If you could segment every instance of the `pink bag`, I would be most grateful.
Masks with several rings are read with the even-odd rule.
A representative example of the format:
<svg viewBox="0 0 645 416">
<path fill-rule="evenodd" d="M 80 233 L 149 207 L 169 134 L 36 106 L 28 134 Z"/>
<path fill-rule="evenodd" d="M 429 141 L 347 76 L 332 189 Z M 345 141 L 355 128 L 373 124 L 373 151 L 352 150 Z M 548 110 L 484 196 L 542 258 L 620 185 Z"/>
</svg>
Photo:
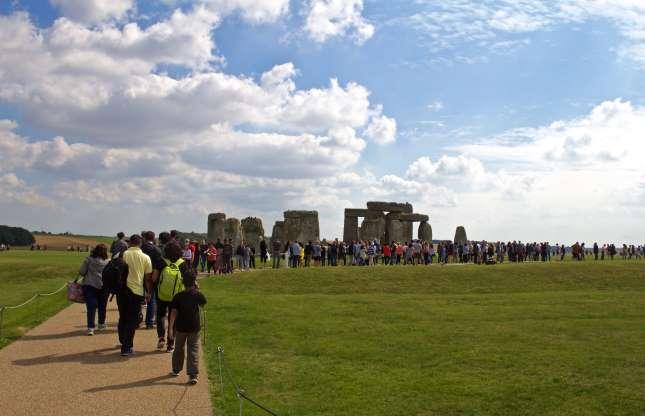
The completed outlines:
<svg viewBox="0 0 645 416">
<path fill-rule="evenodd" d="M 68 282 L 67 289 L 67 299 L 72 302 L 81 303 L 86 303 L 84 298 L 82 289 L 82 285 L 76 281 L 76 280 L 72 282 Z"/>
</svg>

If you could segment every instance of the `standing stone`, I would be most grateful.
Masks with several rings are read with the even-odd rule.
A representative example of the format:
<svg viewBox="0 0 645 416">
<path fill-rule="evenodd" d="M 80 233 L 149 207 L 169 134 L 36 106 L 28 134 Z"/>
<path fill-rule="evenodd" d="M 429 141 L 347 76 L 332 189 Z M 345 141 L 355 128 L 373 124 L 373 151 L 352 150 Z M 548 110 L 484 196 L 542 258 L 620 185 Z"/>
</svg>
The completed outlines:
<svg viewBox="0 0 645 416">
<path fill-rule="evenodd" d="M 349 242 L 358 240 L 358 216 L 348 216 L 347 213 L 344 220 L 343 239 L 344 241 Z"/>
<path fill-rule="evenodd" d="M 242 238 L 259 253 L 260 242 L 264 235 L 264 231 L 262 221 L 261 219 L 253 217 L 247 217 L 242 220 L 241 223 Z"/>
<path fill-rule="evenodd" d="M 226 239 L 232 239 L 234 246 L 237 247 L 241 243 L 242 239 L 241 225 L 239 219 L 235 218 L 228 218 L 225 223 L 224 233 Z"/>
<path fill-rule="evenodd" d="M 276 240 L 282 242 L 282 244 L 285 244 L 287 240 L 286 241 L 286 236 L 285 225 L 284 221 L 276 221 L 273 227 L 271 239 Z"/>
<path fill-rule="evenodd" d="M 209 242 L 216 242 L 219 238 L 221 242 L 225 237 L 224 229 L 225 229 L 226 218 L 226 214 L 222 213 L 213 213 L 208 215 L 207 230 L 207 237 Z"/>
<path fill-rule="evenodd" d="M 386 224 L 385 215 L 380 211 L 368 211 L 368 216 L 363 221 L 359 230 L 359 238 L 362 240 L 366 240 L 370 241 L 375 240 L 379 241 L 384 241 L 386 236 Z"/>
<path fill-rule="evenodd" d="M 318 211 L 285 211 L 284 216 L 285 220 L 284 223 L 287 240 L 296 241 L 306 244 L 309 241 L 319 241 L 319 236 L 320 232 L 319 228 Z"/>
<path fill-rule="evenodd" d="M 404 233 L 403 224 L 399 219 L 400 213 L 391 212 L 386 217 L 386 238 L 389 244 L 392 241 L 400 243 L 407 241 L 407 237 Z"/>
<path fill-rule="evenodd" d="M 429 223 L 424 221 L 420 223 L 418 230 L 418 239 L 424 241 L 428 242 L 432 242 L 432 228 Z"/>
<path fill-rule="evenodd" d="M 467 241 L 467 236 L 465 228 L 462 226 L 458 226 L 455 233 L 454 242 L 456 244 L 465 244 L 468 240 Z"/>
</svg>

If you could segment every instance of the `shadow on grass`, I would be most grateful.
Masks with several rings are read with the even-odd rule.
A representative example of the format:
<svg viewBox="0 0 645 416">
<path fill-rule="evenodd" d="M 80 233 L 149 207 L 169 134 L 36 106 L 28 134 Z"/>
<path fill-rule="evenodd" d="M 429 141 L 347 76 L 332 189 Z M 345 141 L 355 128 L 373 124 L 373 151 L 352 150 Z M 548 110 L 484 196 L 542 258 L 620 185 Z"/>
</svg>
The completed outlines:
<svg viewBox="0 0 645 416">
<path fill-rule="evenodd" d="M 105 391 L 122 390 L 127 390 L 139 387 L 162 386 L 168 385 L 175 386 L 186 386 L 186 383 L 178 381 L 176 377 L 169 374 L 136 381 L 128 383 L 118 384 L 107 386 L 93 388 L 83 391 L 86 393 L 96 393 Z M 168 380 L 175 380 L 172 382 Z"/>
<path fill-rule="evenodd" d="M 156 351 L 151 351 L 137 352 L 134 356 L 128 357 L 121 357 L 119 347 L 115 347 L 105 348 L 92 351 L 63 355 L 51 354 L 39 357 L 14 360 L 13 365 L 25 366 L 42 365 L 56 363 L 62 363 L 75 362 L 90 365 L 116 363 L 125 361 L 152 354 L 160 354 Z"/>
</svg>

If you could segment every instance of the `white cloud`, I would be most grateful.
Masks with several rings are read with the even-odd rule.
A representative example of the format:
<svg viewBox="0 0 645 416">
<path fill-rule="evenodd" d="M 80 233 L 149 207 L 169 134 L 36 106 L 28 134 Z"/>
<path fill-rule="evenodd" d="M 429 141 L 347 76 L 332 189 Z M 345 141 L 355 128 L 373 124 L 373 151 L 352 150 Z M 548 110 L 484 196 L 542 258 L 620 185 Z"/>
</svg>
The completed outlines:
<svg viewBox="0 0 645 416">
<path fill-rule="evenodd" d="M 0 200 L 0 205 L 5 205 L 9 203 L 17 203 L 21 205 L 51 208 L 54 206 L 53 202 L 49 199 L 41 195 L 33 188 L 27 185 L 24 181 L 20 179 L 13 173 L 7 173 L 0 176 L 0 194 L 2 197 Z"/>
<path fill-rule="evenodd" d="M 244 19 L 252 23 L 272 22 L 287 14 L 289 9 L 289 0 L 201 0 L 220 14 L 227 14 L 238 10 Z"/>
<path fill-rule="evenodd" d="M 362 15 L 363 7 L 363 0 L 311 0 L 309 4 L 309 9 L 304 28 L 308 33 L 311 38 L 317 42 L 324 42 L 333 37 L 349 35 L 354 38 L 355 42 L 360 45 L 370 39 L 373 35 L 375 30 L 373 25 L 369 23 Z"/>
<path fill-rule="evenodd" d="M 372 118 L 364 134 L 375 143 L 383 145 L 395 142 L 396 138 L 396 120 L 386 116 L 377 116 Z"/>
<path fill-rule="evenodd" d="M 429 157 L 422 157 L 414 161 L 408 168 L 406 172 L 406 176 L 419 181 L 430 180 L 435 180 L 439 181 L 448 178 L 452 178 L 465 181 L 480 181 L 486 173 L 481 161 L 477 159 L 460 155 L 454 157 L 443 155 L 437 162 L 433 162 Z"/>
<path fill-rule="evenodd" d="M 476 45 L 497 53 L 503 53 L 507 50 L 512 50 L 527 44 L 527 39 L 519 40 L 516 36 L 567 24 L 588 22 L 597 19 L 605 19 L 610 21 L 618 28 L 625 41 L 617 50 L 620 57 L 627 58 L 645 65 L 645 56 L 642 52 L 645 38 L 642 34 L 645 32 L 645 2 L 637 0 L 459 0 L 440 2 L 429 0 L 418 0 L 423 9 L 405 18 L 392 19 L 394 23 L 404 23 L 418 30 L 432 46 L 433 52 L 453 50 L 464 44 Z"/>
<path fill-rule="evenodd" d="M 427 109 L 432 112 L 437 112 L 443 110 L 444 106 L 443 102 L 437 100 L 427 105 Z"/>
<path fill-rule="evenodd" d="M 111 19 L 122 19 L 128 11 L 132 10 L 135 5 L 135 0 L 50 0 L 52 5 L 61 9 L 63 15 L 73 20 L 85 23 L 93 24 L 102 22 Z"/>
<path fill-rule="evenodd" d="M 170 18 L 142 30 L 135 24 L 127 24 L 121 30 L 111 26 L 91 29 L 65 19 L 58 19 L 50 29 L 38 30 L 22 12 L 0 18 L 0 51 L 5 59 L 0 64 L 0 97 L 23 107 L 28 122 L 74 141 L 88 138 L 97 143 L 134 147 L 153 142 L 166 144 L 190 133 L 200 133 L 214 124 L 227 123 L 234 127 L 251 126 L 253 131 L 279 132 L 294 135 L 329 136 L 330 131 L 344 128 L 361 129 L 366 128 L 371 116 L 380 115 L 380 107 L 371 105 L 369 99 L 370 91 L 352 81 L 342 86 L 333 78 L 326 88 L 297 89 L 294 81 L 297 71 L 292 63 L 279 64 L 262 75 L 258 83 L 252 78 L 224 74 L 208 66 L 217 58 L 211 53 L 214 45 L 210 35 L 220 18 L 211 11 L 199 6 L 189 12 L 175 11 Z M 177 79 L 155 70 L 161 64 L 179 64 L 194 72 Z"/>
<path fill-rule="evenodd" d="M 641 155 L 645 153 L 645 143 L 639 133 L 645 129 L 645 107 L 634 107 L 631 103 L 617 99 L 599 104 L 586 116 L 566 121 L 558 121 L 544 127 L 516 129 L 483 142 L 459 146 L 455 150 L 469 154 L 476 155 L 481 159 L 493 161 L 503 161 L 525 165 L 533 169 L 546 170 L 552 169 L 554 165 L 562 167 L 591 170 L 611 169 L 612 174 L 619 170 L 642 169 Z"/>
</svg>

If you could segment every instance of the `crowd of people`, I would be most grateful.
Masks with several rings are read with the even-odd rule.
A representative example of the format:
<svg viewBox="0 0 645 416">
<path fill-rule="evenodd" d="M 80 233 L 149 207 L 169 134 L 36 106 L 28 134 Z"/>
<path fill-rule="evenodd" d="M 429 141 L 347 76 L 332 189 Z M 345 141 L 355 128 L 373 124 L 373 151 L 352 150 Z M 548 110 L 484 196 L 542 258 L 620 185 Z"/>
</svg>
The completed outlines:
<svg viewBox="0 0 645 416">
<path fill-rule="evenodd" d="M 555 259 L 564 260 L 566 254 L 571 253 L 573 260 L 582 260 L 591 255 L 597 260 L 612 259 L 619 253 L 614 244 L 606 244 L 601 247 L 595 242 L 591 250 L 586 249 L 584 243 L 576 243 L 569 248 L 562 244 L 552 245 L 548 242 L 540 242 L 524 243 L 520 241 L 504 242 L 468 241 L 459 244 L 450 241 L 430 242 L 419 240 L 402 243 L 398 242 L 382 243 L 377 240 L 356 241 L 346 242 L 335 240 L 331 242 L 310 241 L 305 244 L 295 241 L 287 241 L 284 245 L 279 241 L 273 241 L 271 255 L 273 259 L 272 268 L 279 268 L 282 260 L 285 267 L 295 267 L 353 265 L 366 266 L 379 264 L 388 265 L 420 265 L 458 263 L 489 264 L 501 263 L 505 261 L 514 262 L 540 261 L 545 262 Z M 640 259 L 645 257 L 645 246 L 624 245 L 619 255 L 624 259 Z"/>
<path fill-rule="evenodd" d="M 196 384 L 198 379 L 199 333 L 201 328 L 200 307 L 206 304 L 206 297 L 198 290 L 195 256 L 191 242 L 179 242 L 176 232 L 163 232 L 157 240 L 153 231 L 146 231 L 126 239 L 124 233 L 119 233 L 109 249 L 103 244 L 98 244 L 80 266 L 81 283 L 87 311 L 87 335 L 106 329 L 106 310 L 110 295 L 116 296 L 119 315 L 117 328 L 122 357 L 128 357 L 134 355 L 134 341 L 136 332 L 144 323 L 142 308 L 146 308 L 145 327 L 150 330 L 156 327 L 158 337 L 157 350 L 172 353 L 170 365 L 172 376 L 178 376 L 182 370 L 185 362 L 190 384 Z M 188 258 L 186 249 L 192 253 Z M 98 312 L 98 327 L 95 321 Z"/>
</svg>

